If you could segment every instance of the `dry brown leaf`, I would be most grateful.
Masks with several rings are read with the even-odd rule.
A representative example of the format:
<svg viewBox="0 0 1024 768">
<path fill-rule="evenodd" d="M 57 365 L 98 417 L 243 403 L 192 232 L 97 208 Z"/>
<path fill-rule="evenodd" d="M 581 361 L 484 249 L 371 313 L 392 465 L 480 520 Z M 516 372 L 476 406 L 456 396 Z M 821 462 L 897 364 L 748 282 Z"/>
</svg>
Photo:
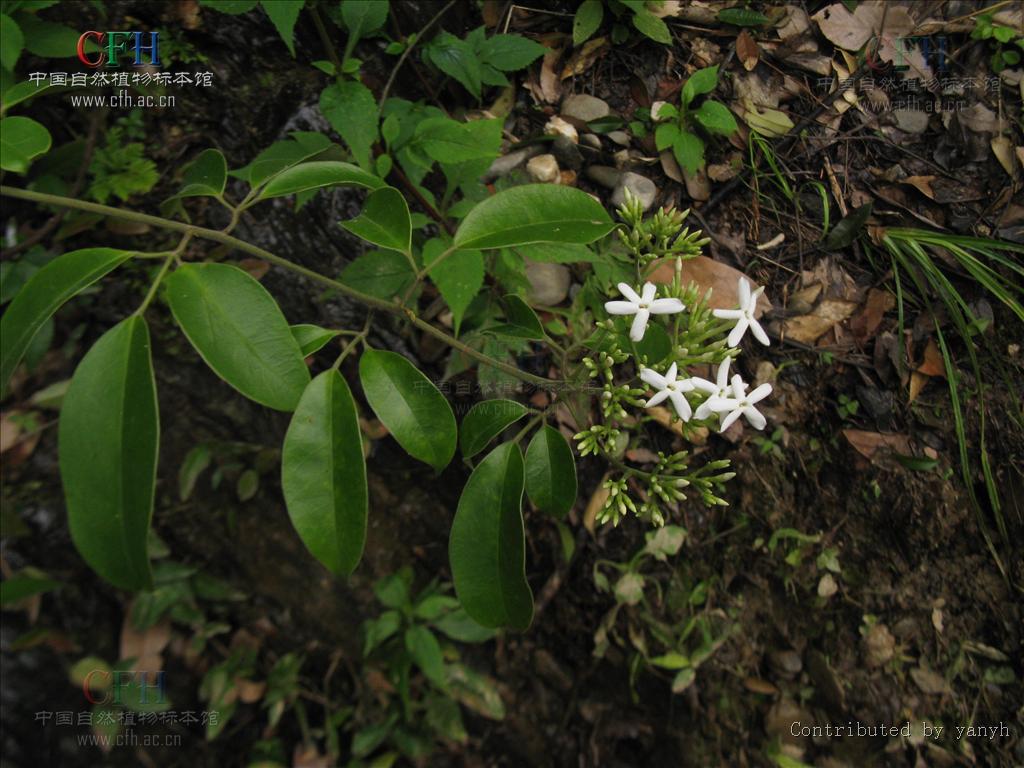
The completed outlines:
<svg viewBox="0 0 1024 768">
<path fill-rule="evenodd" d="M 610 473 L 606 473 L 590 498 L 585 509 L 583 520 L 584 526 L 589 533 L 593 535 L 595 531 L 597 515 L 603 507 L 609 496 L 609 490 L 603 487 L 605 481 L 609 479 Z"/>
<path fill-rule="evenodd" d="M 910 670 L 910 676 L 921 690 L 926 694 L 935 695 L 944 695 L 950 693 L 950 689 L 948 684 L 944 677 L 936 672 L 923 666 L 919 666 Z"/>
<path fill-rule="evenodd" d="M 295 747 L 293 754 L 292 768 L 330 768 L 335 763 L 328 755 L 320 754 L 316 746 L 311 744 L 304 745 L 300 744 Z"/>
<path fill-rule="evenodd" d="M 120 642 L 120 660 L 137 659 L 134 669 L 141 670 L 148 668 L 140 663 L 144 661 L 150 662 L 158 659 L 170 641 L 171 635 L 171 626 L 170 621 L 166 619 L 143 631 L 136 630 L 131 619 L 132 610 L 129 605 L 122 627 Z M 160 668 L 159 663 L 154 671 Z"/>
<path fill-rule="evenodd" d="M 604 36 L 587 41 L 581 48 L 575 50 L 563 69 L 560 78 L 562 80 L 582 74 L 590 68 L 610 47 L 609 39 Z"/>
<path fill-rule="evenodd" d="M 945 378 L 946 374 L 944 362 L 940 351 L 936 343 L 933 339 L 929 338 L 924 350 L 922 363 L 916 370 L 925 376 Z"/>
<path fill-rule="evenodd" d="M 744 680 L 744 687 L 748 690 L 755 693 L 767 695 L 778 695 L 779 689 L 768 681 L 759 678 L 749 677 Z"/>
<path fill-rule="evenodd" d="M 681 276 L 684 284 L 694 281 L 702 294 L 711 288 L 712 293 L 708 303 L 712 309 L 735 309 L 739 304 L 738 289 L 738 279 L 746 275 L 734 268 L 705 256 L 698 256 L 683 262 Z M 674 275 L 674 259 L 665 259 L 653 272 L 649 279 L 655 283 L 671 283 Z M 758 302 L 754 317 L 760 317 L 773 306 L 763 293 Z M 755 290 L 757 287 L 756 282 L 748 277 Z"/>
<path fill-rule="evenodd" d="M 906 455 L 911 454 L 911 443 L 909 435 L 880 433 L 854 429 L 843 429 L 843 435 L 854 449 L 865 458 L 872 461 L 889 452 L 894 452 Z"/>
<path fill-rule="evenodd" d="M 757 65 L 759 60 L 759 49 L 756 42 L 746 29 L 741 31 L 736 40 L 736 53 L 744 67 L 748 72 L 752 71 Z"/>
<path fill-rule="evenodd" d="M 818 23 L 823 35 L 838 47 L 847 51 L 860 51 L 872 38 L 877 38 L 880 43 L 877 55 L 882 61 L 893 61 L 903 54 L 902 48 L 898 49 L 896 41 L 910 35 L 916 25 L 905 8 L 875 0 L 859 3 L 852 14 L 843 3 L 835 3 L 826 7 L 812 17 Z"/>
<path fill-rule="evenodd" d="M 790 4 L 783 7 L 787 14 L 784 23 L 779 26 L 777 31 L 781 40 L 788 41 L 803 34 L 809 30 L 810 26 L 810 21 L 808 16 L 804 9 L 799 6 Z"/>
<path fill-rule="evenodd" d="M 21 427 L 19 423 L 12 418 L 13 413 L 4 413 L 0 418 L 0 454 L 5 453 L 16 445 L 21 434 Z"/>
<path fill-rule="evenodd" d="M 269 262 L 260 259 L 252 258 L 241 259 L 238 266 L 251 275 L 254 279 L 259 280 L 267 273 L 270 267 Z"/>
<path fill-rule="evenodd" d="M 908 403 L 915 402 L 920 393 L 929 381 L 930 377 L 917 371 L 912 370 L 908 386 Z"/>
<path fill-rule="evenodd" d="M 869 292 L 863 310 L 850 321 L 850 328 L 858 342 L 862 345 L 876 334 L 885 314 L 895 307 L 895 299 L 890 292 L 880 289 L 871 288 Z"/>
<path fill-rule="evenodd" d="M 857 302 L 838 299 L 825 299 L 818 304 L 810 314 L 788 319 L 783 323 L 783 332 L 786 337 L 807 344 L 812 344 L 836 325 L 849 317 L 857 307 Z"/>
<path fill-rule="evenodd" d="M 1000 164 L 1013 181 L 1018 180 L 1020 173 L 1018 166 L 1015 160 L 1013 143 L 1008 136 L 1000 135 L 991 140 L 990 145 L 993 152 Z"/>
<path fill-rule="evenodd" d="M 682 171 L 671 149 L 665 149 L 659 154 L 659 158 L 662 169 L 668 177 L 681 184 L 683 183 Z"/>
<path fill-rule="evenodd" d="M 238 697 L 241 702 L 249 704 L 257 702 L 263 698 L 267 688 L 267 683 L 236 678 L 235 685 L 238 692 Z"/>
<path fill-rule="evenodd" d="M 935 200 L 935 195 L 930 184 L 937 178 L 933 175 L 923 175 L 921 176 L 909 176 L 902 180 L 902 183 L 913 186 L 929 198 Z"/>
</svg>

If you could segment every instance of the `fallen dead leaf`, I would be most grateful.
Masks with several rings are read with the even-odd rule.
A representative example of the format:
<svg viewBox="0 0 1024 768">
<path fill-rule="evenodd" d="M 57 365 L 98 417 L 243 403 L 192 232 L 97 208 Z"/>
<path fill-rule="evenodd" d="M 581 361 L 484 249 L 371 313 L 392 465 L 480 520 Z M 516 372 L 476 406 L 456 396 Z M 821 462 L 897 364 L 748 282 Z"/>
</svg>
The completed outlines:
<svg viewBox="0 0 1024 768">
<path fill-rule="evenodd" d="M 940 377 L 945 378 L 946 374 L 944 362 L 940 351 L 934 339 L 929 338 L 923 353 L 923 360 L 920 366 L 916 370 L 924 375 L 932 377 Z"/>
<path fill-rule="evenodd" d="M 238 692 L 238 697 L 241 702 L 249 704 L 257 702 L 263 698 L 267 688 L 267 683 L 236 678 L 235 685 Z"/>
<path fill-rule="evenodd" d="M 817 22 L 822 33 L 830 42 L 847 51 L 858 51 L 873 39 L 878 39 L 879 47 L 876 56 L 883 61 L 892 61 L 903 52 L 897 48 L 897 39 L 910 36 L 916 24 L 905 8 L 876 0 L 857 3 L 855 10 L 851 13 L 843 3 L 835 3 L 826 7 L 811 18 Z"/>
<path fill-rule="evenodd" d="M 575 50 L 563 69 L 559 80 L 564 80 L 581 74 L 587 71 L 597 60 L 601 56 L 610 49 L 609 39 L 604 36 L 587 41 L 581 48 Z"/>
<path fill-rule="evenodd" d="M 603 487 L 605 481 L 608 480 L 610 473 L 606 473 L 597 486 L 595 491 L 589 500 L 585 509 L 583 520 L 584 527 L 592 536 L 595 532 L 596 520 L 597 515 L 603 507 L 609 495 L 609 490 Z"/>
<path fill-rule="evenodd" d="M 662 169 L 668 177 L 681 184 L 684 182 L 682 171 L 671 149 L 667 149 L 658 154 Z"/>
<path fill-rule="evenodd" d="M 911 455 L 911 441 L 909 435 L 880 433 L 854 429 L 843 429 L 843 435 L 851 445 L 860 455 L 869 460 L 874 461 L 890 452 L 894 452 L 906 455 Z"/>
<path fill-rule="evenodd" d="M 930 377 L 918 371 L 912 371 L 908 386 L 908 402 L 911 403 L 915 402 L 920 393 L 929 381 Z"/>
<path fill-rule="evenodd" d="M 790 4 L 785 6 L 786 16 L 784 23 L 779 26 L 777 31 L 781 40 L 786 41 L 804 34 L 810 27 L 810 20 L 806 12 L 799 6 Z"/>
<path fill-rule="evenodd" d="M 738 305 L 738 279 L 747 275 L 734 268 L 705 256 L 700 256 L 682 262 L 682 283 L 694 282 L 703 293 L 712 288 L 712 293 L 708 303 L 712 309 L 735 309 Z M 674 275 L 674 260 L 666 259 L 653 271 L 649 279 L 655 283 L 671 283 Z M 773 306 L 763 293 L 758 302 L 755 317 L 760 317 Z M 748 277 L 755 291 L 757 287 L 756 282 Z"/>
<path fill-rule="evenodd" d="M 863 345 L 875 335 L 882 322 L 884 315 L 895 307 L 895 299 L 889 291 L 873 288 L 869 290 L 867 299 L 863 308 L 850 322 L 850 328 L 859 345 Z"/>
<path fill-rule="evenodd" d="M 746 29 L 741 31 L 736 40 L 736 53 L 745 69 L 749 72 L 756 68 L 759 60 L 759 49 L 756 42 Z"/>
<path fill-rule="evenodd" d="M 744 687 L 748 690 L 755 693 L 766 695 L 776 695 L 780 692 L 776 686 L 769 682 L 760 678 L 749 677 L 744 680 Z"/>
<path fill-rule="evenodd" d="M 932 670 L 926 667 L 920 666 L 910 670 L 910 675 L 914 682 L 924 693 L 932 695 L 943 695 L 950 692 L 949 685 L 943 676 Z"/>
<path fill-rule="evenodd" d="M 929 198 L 935 200 L 935 194 L 931 185 L 937 178 L 933 175 L 925 175 L 923 176 L 910 176 L 903 179 L 901 183 L 907 184 L 913 186 Z"/>
<path fill-rule="evenodd" d="M 1013 181 L 1017 181 L 1020 175 L 1020 170 L 1015 159 L 1014 146 L 1010 138 L 1004 135 L 999 135 L 991 140 L 990 145 L 993 152 L 1000 164 Z"/>
<path fill-rule="evenodd" d="M 13 447 L 17 442 L 21 434 L 21 425 L 11 417 L 12 413 L 4 413 L 0 418 L 0 453 L 5 453 Z"/>
<path fill-rule="evenodd" d="M 683 422 L 677 419 L 673 422 L 673 413 L 663 406 L 655 406 L 645 410 L 661 426 L 680 436 L 684 435 Z M 706 444 L 709 431 L 707 427 L 702 426 L 689 428 L 686 433 L 687 439 L 692 443 L 699 446 Z"/>
<path fill-rule="evenodd" d="M 131 618 L 132 611 L 129 605 L 122 627 L 120 642 L 120 660 L 134 659 L 133 671 L 156 674 L 163 668 L 162 652 L 171 640 L 171 622 L 166 619 L 143 631 L 136 630 Z"/>
<path fill-rule="evenodd" d="M 810 314 L 786 319 L 783 324 L 783 332 L 786 337 L 807 344 L 812 344 L 836 325 L 851 316 L 858 305 L 854 302 L 838 299 L 825 299 L 818 304 Z"/>
<path fill-rule="evenodd" d="M 240 260 L 238 266 L 251 275 L 254 279 L 259 280 L 269 271 L 270 266 L 269 262 L 260 259 L 250 258 Z"/>
</svg>

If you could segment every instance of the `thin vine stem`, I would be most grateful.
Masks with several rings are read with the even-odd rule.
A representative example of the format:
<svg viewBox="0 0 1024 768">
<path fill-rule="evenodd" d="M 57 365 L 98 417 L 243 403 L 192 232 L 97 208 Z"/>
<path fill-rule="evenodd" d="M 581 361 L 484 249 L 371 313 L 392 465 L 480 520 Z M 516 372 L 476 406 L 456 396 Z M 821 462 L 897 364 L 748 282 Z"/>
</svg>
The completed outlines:
<svg viewBox="0 0 1024 768">
<path fill-rule="evenodd" d="M 481 363 L 489 365 L 513 377 L 542 389 L 557 391 L 564 389 L 568 384 L 562 379 L 550 379 L 525 372 L 515 366 L 495 359 L 469 346 L 422 319 L 410 309 L 362 292 L 347 285 L 224 232 L 137 212 L 65 197 L 0 185 L 0 195 L 37 203 L 75 209 L 179 232 L 195 237 L 220 243 L 250 254 L 275 265 L 292 271 L 370 307 L 389 313 L 406 317 L 412 325 Z"/>
</svg>

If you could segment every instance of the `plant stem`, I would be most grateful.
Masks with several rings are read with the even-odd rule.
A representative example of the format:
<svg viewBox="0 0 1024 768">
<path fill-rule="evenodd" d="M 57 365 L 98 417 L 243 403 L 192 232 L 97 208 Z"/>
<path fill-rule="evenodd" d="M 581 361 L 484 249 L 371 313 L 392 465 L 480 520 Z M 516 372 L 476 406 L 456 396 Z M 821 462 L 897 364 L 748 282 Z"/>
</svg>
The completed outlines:
<svg viewBox="0 0 1024 768">
<path fill-rule="evenodd" d="M 105 216 L 142 223 L 221 243 L 302 275 L 313 281 L 326 286 L 368 306 L 392 314 L 405 316 L 414 326 L 481 363 L 489 365 L 520 380 L 547 390 L 559 390 L 566 386 L 566 381 L 548 379 L 525 372 L 512 365 L 495 359 L 465 344 L 420 318 L 411 310 L 394 303 L 363 293 L 345 284 L 290 261 L 224 232 L 128 210 L 49 194 L 0 185 L 0 195 L 45 204 L 81 210 Z"/>
<path fill-rule="evenodd" d="M 378 106 L 378 110 L 382 109 L 399 70 L 407 59 L 415 45 L 432 26 L 439 21 L 442 16 L 455 4 L 455 0 L 450 0 L 418 33 L 416 37 L 406 48 L 402 53 L 391 73 L 382 91 Z"/>
<path fill-rule="evenodd" d="M 181 254 L 193 235 L 185 232 L 175 249 L 167 253 L 166 257 L 141 304 L 134 314 L 140 316 L 142 316 L 155 296 L 159 287 L 167 272 L 170 266 Z"/>
</svg>

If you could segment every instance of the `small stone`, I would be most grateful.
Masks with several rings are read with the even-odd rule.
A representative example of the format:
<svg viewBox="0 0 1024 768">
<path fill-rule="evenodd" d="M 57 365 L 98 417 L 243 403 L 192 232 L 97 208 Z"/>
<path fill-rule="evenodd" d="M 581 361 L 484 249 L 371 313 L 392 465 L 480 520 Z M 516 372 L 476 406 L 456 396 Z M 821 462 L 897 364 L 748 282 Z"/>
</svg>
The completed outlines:
<svg viewBox="0 0 1024 768">
<path fill-rule="evenodd" d="M 607 137 L 613 142 L 624 147 L 629 147 L 631 139 L 629 133 L 619 130 L 621 131 L 612 131 L 607 134 Z"/>
<path fill-rule="evenodd" d="M 560 303 L 567 297 L 570 283 L 570 273 L 568 268 L 561 264 L 527 261 L 525 272 L 531 287 L 528 295 L 529 303 L 535 306 L 554 306 Z"/>
<path fill-rule="evenodd" d="M 559 178 L 560 170 L 555 156 L 551 154 L 543 154 L 529 160 L 527 164 L 527 172 L 534 181 L 542 183 L 550 183 L 554 182 Z"/>
<path fill-rule="evenodd" d="M 592 165 L 586 168 L 585 174 L 588 178 L 600 185 L 613 190 L 618 184 L 623 174 L 620 170 L 612 167 L 599 165 Z"/>
<path fill-rule="evenodd" d="M 922 133 L 927 129 L 929 120 L 929 114 L 923 111 L 911 109 L 897 109 L 893 111 L 895 117 L 898 129 L 907 133 Z"/>
<path fill-rule="evenodd" d="M 893 393 L 887 390 L 882 390 L 864 385 L 858 385 L 855 390 L 858 401 L 863 405 L 865 410 L 870 417 L 877 420 L 887 419 L 893 412 L 895 405 L 895 399 Z"/>
<path fill-rule="evenodd" d="M 826 573 L 821 578 L 818 583 L 817 592 L 820 597 L 827 599 L 835 595 L 838 590 L 838 586 L 832 574 Z"/>
<path fill-rule="evenodd" d="M 533 145 L 515 150 L 494 160 L 481 179 L 486 183 L 508 174 L 525 163 L 531 158 L 541 153 L 544 149 L 539 145 Z"/>
<path fill-rule="evenodd" d="M 560 166 L 576 171 L 580 170 L 583 165 L 583 157 L 575 143 L 565 136 L 560 135 L 555 138 L 551 150 Z"/>
<path fill-rule="evenodd" d="M 611 204 L 617 207 L 625 204 L 625 190 L 629 189 L 633 196 L 638 198 L 644 211 L 649 210 L 653 205 L 658 194 L 658 189 L 654 182 L 638 173 L 627 172 L 622 175 L 611 196 Z"/>
<path fill-rule="evenodd" d="M 585 144 L 591 147 L 599 150 L 603 148 L 600 139 L 597 135 L 590 133 L 586 133 L 581 136 L 580 141 Z"/>
<path fill-rule="evenodd" d="M 544 135 L 560 136 L 564 136 L 574 143 L 578 142 L 579 138 L 578 132 L 574 126 L 561 118 L 556 116 L 551 118 L 545 126 L 544 131 Z"/>
<path fill-rule="evenodd" d="M 885 624 L 878 623 L 871 626 L 864 638 L 867 666 L 874 668 L 880 667 L 890 661 L 895 653 L 895 639 Z"/>
<path fill-rule="evenodd" d="M 577 178 L 577 174 L 576 171 L 570 170 L 562 170 L 560 173 L 560 177 L 557 183 L 564 186 L 575 186 Z"/>
<path fill-rule="evenodd" d="M 771 665 L 775 671 L 784 677 L 791 679 L 796 677 L 801 672 L 803 667 L 801 658 L 799 654 L 792 650 L 786 650 L 770 653 L 769 660 Z"/>
<path fill-rule="evenodd" d="M 629 149 L 622 149 L 613 154 L 613 159 L 616 168 L 623 170 L 633 165 L 633 158 Z"/>
<path fill-rule="evenodd" d="M 574 118 L 583 122 L 587 122 L 608 116 L 611 110 L 608 104 L 600 98 L 585 94 L 576 94 L 566 97 L 562 103 L 561 112 L 563 116 Z"/>
</svg>

